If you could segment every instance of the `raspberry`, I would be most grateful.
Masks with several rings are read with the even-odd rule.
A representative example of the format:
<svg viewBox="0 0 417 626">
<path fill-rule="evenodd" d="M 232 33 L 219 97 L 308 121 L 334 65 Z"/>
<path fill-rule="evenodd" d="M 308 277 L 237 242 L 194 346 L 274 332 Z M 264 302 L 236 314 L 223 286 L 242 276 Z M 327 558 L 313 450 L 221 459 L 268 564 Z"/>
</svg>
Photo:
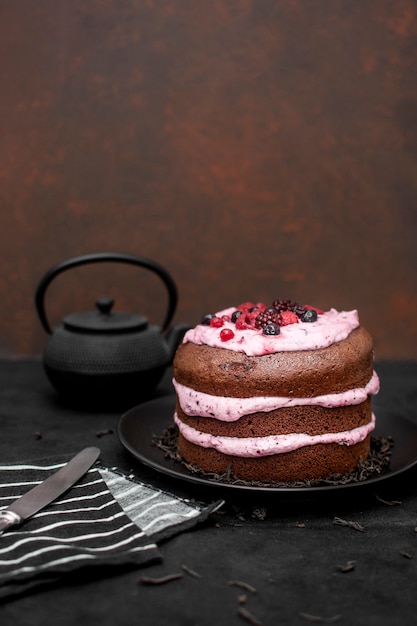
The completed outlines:
<svg viewBox="0 0 417 626">
<path fill-rule="evenodd" d="M 210 319 L 210 326 L 213 327 L 217 327 L 215 328 L 222 327 L 224 324 L 224 320 L 221 318 L 214 316 Z"/>
<path fill-rule="evenodd" d="M 240 330 L 249 329 L 254 329 L 255 325 L 256 313 L 242 313 L 236 320 L 236 328 Z"/>
<path fill-rule="evenodd" d="M 258 329 L 264 328 L 267 324 L 271 322 L 276 324 L 280 324 L 280 314 L 278 310 L 272 307 L 264 309 L 264 311 L 258 314 L 255 320 L 255 327 Z"/>
<path fill-rule="evenodd" d="M 277 299 L 273 301 L 272 306 L 278 310 L 279 311 L 287 311 L 291 310 L 292 311 L 297 305 L 298 307 L 298 303 L 292 300 L 288 299 Z"/>
<path fill-rule="evenodd" d="M 223 329 L 222 329 L 220 333 L 220 337 L 221 341 L 225 342 L 230 340 L 235 336 L 232 330 L 227 328 Z"/>
<path fill-rule="evenodd" d="M 238 310 L 245 313 L 251 313 L 256 312 L 258 313 L 262 311 L 266 308 L 265 304 L 260 302 L 256 303 L 250 302 L 244 302 L 237 307 Z"/>
<path fill-rule="evenodd" d="M 256 303 L 254 306 L 249 309 L 250 314 L 251 313 L 255 312 L 258 314 L 265 310 L 266 309 L 266 305 L 262 303 Z"/>
<path fill-rule="evenodd" d="M 281 320 L 279 325 L 284 326 L 299 322 L 299 318 L 298 317 L 294 312 L 290 311 L 281 311 L 280 316 Z"/>
<path fill-rule="evenodd" d="M 248 312 L 249 312 L 250 309 L 255 306 L 255 303 L 251 302 L 246 302 L 242 303 L 236 308 L 243 313 Z"/>
</svg>

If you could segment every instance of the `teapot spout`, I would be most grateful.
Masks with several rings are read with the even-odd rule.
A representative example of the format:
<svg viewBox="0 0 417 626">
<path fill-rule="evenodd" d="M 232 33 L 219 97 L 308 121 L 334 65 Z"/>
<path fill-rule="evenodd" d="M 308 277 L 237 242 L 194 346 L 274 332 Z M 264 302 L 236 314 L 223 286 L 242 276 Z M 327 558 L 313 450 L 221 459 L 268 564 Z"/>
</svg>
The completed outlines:
<svg viewBox="0 0 417 626">
<path fill-rule="evenodd" d="M 174 358 L 177 347 L 180 345 L 185 334 L 191 327 L 189 325 L 182 323 L 183 324 L 178 324 L 171 327 L 165 336 L 169 351 L 170 355 L 170 365 Z"/>
</svg>

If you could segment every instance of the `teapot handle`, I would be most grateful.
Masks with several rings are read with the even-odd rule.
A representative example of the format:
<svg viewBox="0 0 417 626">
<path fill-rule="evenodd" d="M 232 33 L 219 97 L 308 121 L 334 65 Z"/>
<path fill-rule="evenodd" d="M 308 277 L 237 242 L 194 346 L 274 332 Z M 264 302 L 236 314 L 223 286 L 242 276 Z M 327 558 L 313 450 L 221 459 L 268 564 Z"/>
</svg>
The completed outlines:
<svg viewBox="0 0 417 626">
<path fill-rule="evenodd" d="M 50 334 L 52 333 L 45 311 L 44 302 L 45 294 L 49 285 L 56 276 L 65 271 L 74 267 L 91 263 L 108 262 L 121 262 L 140 266 L 148 269 L 154 272 L 160 277 L 168 291 L 169 300 L 167 312 L 162 327 L 162 332 L 167 329 L 173 317 L 177 303 L 177 288 L 172 278 L 164 268 L 152 260 L 145 258 L 123 253 L 93 253 L 72 258 L 61 263 L 55 266 L 48 271 L 41 280 L 37 288 L 35 295 L 35 303 L 38 315 L 45 330 Z"/>
</svg>

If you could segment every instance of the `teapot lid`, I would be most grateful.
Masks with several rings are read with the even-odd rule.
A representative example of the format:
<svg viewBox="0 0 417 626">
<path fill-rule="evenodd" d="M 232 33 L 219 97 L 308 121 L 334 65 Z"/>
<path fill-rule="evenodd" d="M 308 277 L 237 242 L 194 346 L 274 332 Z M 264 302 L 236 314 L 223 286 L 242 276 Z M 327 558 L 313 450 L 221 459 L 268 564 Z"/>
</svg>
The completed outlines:
<svg viewBox="0 0 417 626">
<path fill-rule="evenodd" d="M 97 311 L 73 313 L 65 317 L 63 321 L 64 325 L 67 329 L 95 333 L 116 333 L 133 332 L 146 329 L 148 322 L 147 317 L 133 313 L 119 312 L 115 313 L 111 312 L 114 302 L 111 298 L 105 297 L 101 297 L 96 302 Z"/>
</svg>

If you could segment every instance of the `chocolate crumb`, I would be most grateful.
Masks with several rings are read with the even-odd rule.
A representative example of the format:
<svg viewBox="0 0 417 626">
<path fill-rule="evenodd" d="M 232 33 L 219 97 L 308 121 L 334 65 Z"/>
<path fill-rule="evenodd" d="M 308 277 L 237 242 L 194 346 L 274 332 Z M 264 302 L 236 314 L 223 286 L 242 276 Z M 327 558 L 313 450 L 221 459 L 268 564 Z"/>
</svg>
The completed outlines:
<svg viewBox="0 0 417 626">
<path fill-rule="evenodd" d="M 252 517 L 256 519 L 263 520 L 266 518 L 267 514 L 267 512 L 265 508 L 255 508 L 252 513 Z"/>
<path fill-rule="evenodd" d="M 246 603 L 247 601 L 247 595 L 245 594 L 240 594 L 237 599 L 238 603 L 238 604 L 242 605 Z"/>
<path fill-rule="evenodd" d="M 42 439 L 42 433 L 38 431 L 37 430 L 34 434 L 35 439 L 38 440 Z"/>
</svg>

